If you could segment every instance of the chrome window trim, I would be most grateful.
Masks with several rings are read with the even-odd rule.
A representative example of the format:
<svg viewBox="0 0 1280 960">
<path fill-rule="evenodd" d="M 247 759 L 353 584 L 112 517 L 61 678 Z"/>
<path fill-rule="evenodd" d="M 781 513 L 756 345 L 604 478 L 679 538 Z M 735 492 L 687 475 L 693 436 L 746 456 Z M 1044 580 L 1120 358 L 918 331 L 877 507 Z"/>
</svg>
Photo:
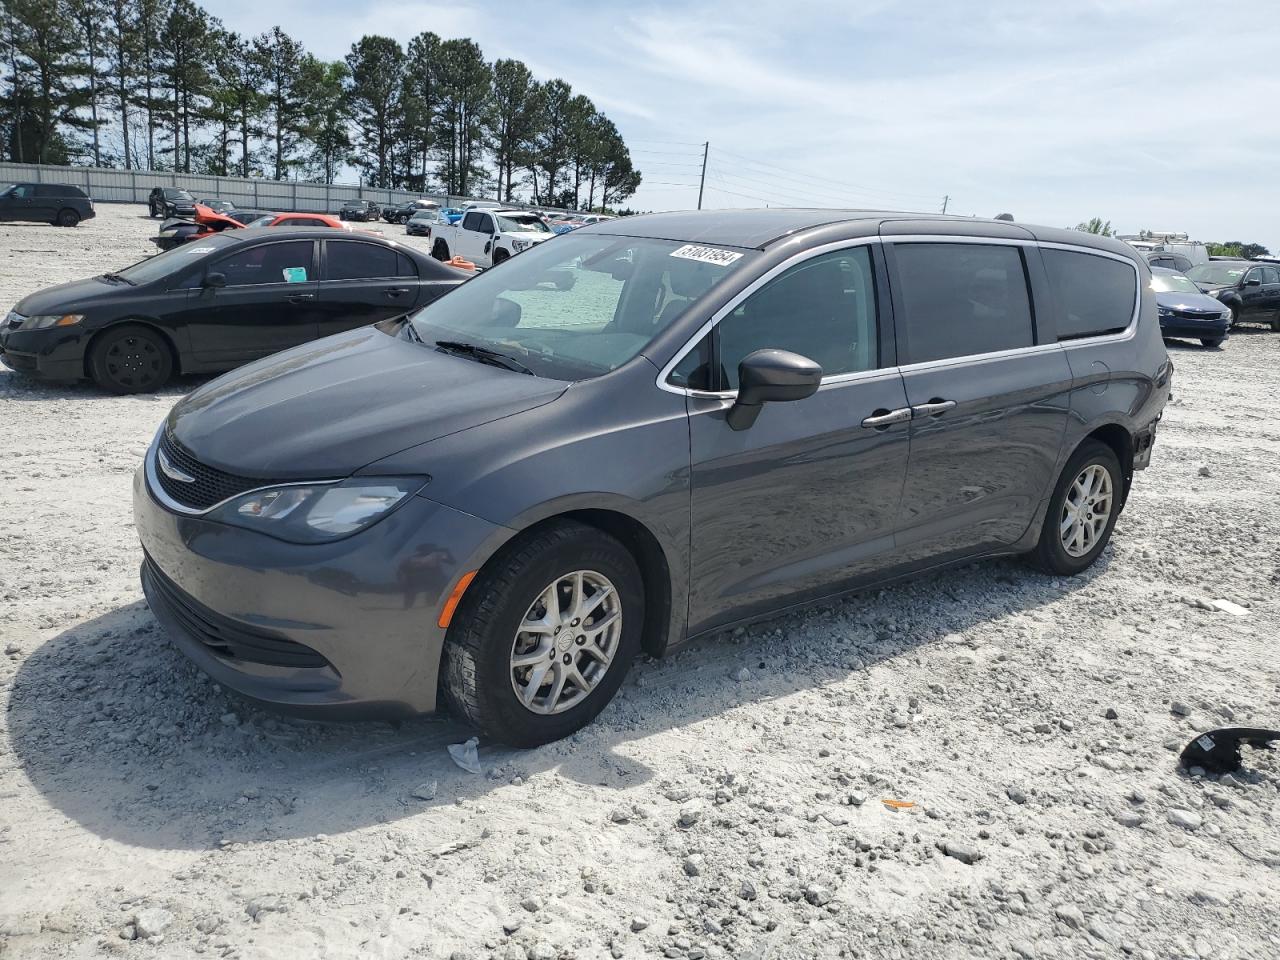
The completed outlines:
<svg viewBox="0 0 1280 960">
<path fill-rule="evenodd" d="M 904 234 L 888 236 L 881 235 L 833 242 L 801 252 L 780 263 L 746 287 L 712 315 L 660 371 L 656 383 L 660 389 L 674 394 L 706 399 L 734 399 L 738 391 L 708 391 L 688 389 L 669 383 L 668 379 L 675 367 L 721 320 L 744 300 L 783 271 L 810 258 L 837 250 L 872 244 L 899 243 L 969 243 L 1059 250 L 1096 256 L 1125 264 L 1135 271 L 1135 301 L 1133 313 L 1125 329 L 1114 333 L 1062 340 L 982 354 L 973 354 L 824 377 L 820 389 L 879 376 L 999 360 L 1016 356 L 1036 354 L 1129 340 L 1136 336 L 1141 309 L 1141 273 L 1135 260 L 1123 255 L 1087 246 L 1055 241 L 1039 241 L 1034 239 L 942 234 Z"/>
<path fill-rule="evenodd" d="M 695 346 L 727 315 L 760 288 L 791 267 L 795 265 L 830 252 L 881 243 L 883 239 L 877 235 L 831 242 L 802 251 L 776 265 L 736 294 L 707 320 L 660 371 L 656 379 L 656 384 L 659 389 L 678 395 L 725 399 L 736 397 L 737 391 L 707 391 L 690 389 L 669 383 L 668 379 L 674 369 Z M 869 371 L 856 371 L 849 374 L 838 374 L 823 378 L 822 387 L 841 378 L 881 372 L 884 367 Z"/>
<path fill-rule="evenodd" d="M 170 498 L 160 484 L 156 475 L 155 468 L 160 438 L 164 430 L 163 422 L 144 458 L 144 468 L 149 493 L 163 506 L 172 512 L 187 516 L 199 517 L 209 514 L 235 499 L 265 490 L 299 486 L 322 486 L 338 484 L 341 480 L 302 481 L 270 484 L 246 490 L 226 498 L 203 510 L 192 509 Z"/>
</svg>

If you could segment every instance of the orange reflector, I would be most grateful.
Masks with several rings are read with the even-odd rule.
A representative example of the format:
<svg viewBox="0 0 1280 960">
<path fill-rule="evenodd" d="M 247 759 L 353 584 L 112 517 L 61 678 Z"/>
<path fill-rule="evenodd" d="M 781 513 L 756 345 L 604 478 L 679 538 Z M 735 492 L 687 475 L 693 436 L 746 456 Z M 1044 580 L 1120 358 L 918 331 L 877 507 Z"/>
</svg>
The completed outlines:
<svg viewBox="0 0 1280 960">
<path fill-rule="evenodd" d="M 897 810 L 914 808 L 917 805 L 913 802 L 886 798 L 881 801 L 886 807 Z"/>
<path fill-rule="evenodd" d="M 462 576 L 447 600 L 442 609 L 437 622 L 439 627 L 443 629 L 448 628 L 458 605 L 464 593 L 476 575 L 478 571 L 471 571 Z"/>
</svg>

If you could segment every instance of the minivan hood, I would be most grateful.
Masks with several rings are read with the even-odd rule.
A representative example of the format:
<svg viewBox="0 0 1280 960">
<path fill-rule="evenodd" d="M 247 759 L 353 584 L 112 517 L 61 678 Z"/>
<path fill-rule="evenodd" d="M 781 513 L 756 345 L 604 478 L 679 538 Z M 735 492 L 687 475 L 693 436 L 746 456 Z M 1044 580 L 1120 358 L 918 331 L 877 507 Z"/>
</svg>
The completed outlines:
<svg viewBox="0 0 1280 960">
<path fill-rule="evenodd" d="M 419 444 L 548 403 L 564 393 L 567 383 L 521 374 L 453 355 L 393 335 L 399 323 L 366 327 L 306 344 L 241 367 L 194 391 L 173 408 L 166 423 L 175 438 L 203 463 L 233 474 L 282 480 L 346 477 L 370 462 Z"/>
<path fill-rule="evenodd" d="M 114 283 L 97 278 L 89 278 L 45 288 L 24 298 L 13 308 L 15 312 L 25 316 L 71 313 L 89 307 L 123 289 L 132 289 L 122 282 Z"/>
</svg>

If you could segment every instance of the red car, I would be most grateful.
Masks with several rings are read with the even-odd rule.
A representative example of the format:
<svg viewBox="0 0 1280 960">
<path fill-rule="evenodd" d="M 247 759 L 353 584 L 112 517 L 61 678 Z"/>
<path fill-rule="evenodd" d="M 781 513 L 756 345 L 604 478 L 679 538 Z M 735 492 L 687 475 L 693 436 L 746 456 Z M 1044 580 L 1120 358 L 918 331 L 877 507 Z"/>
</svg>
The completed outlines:
<svg viewBox="0 0 1280 960">
<path fill-rule="evenodd" d="M 264 215 L 245 224 L 197 202 L 194 219 L 173 219 L 166 221 L 153 241 L 163 251 L 190 241 L 199 239 L 227 229 L 237 229 L 250 226 L 328 227 L 350 231 L 354 228 L 331 215 L 320 213 L 276 213 Z"/>
</svg>

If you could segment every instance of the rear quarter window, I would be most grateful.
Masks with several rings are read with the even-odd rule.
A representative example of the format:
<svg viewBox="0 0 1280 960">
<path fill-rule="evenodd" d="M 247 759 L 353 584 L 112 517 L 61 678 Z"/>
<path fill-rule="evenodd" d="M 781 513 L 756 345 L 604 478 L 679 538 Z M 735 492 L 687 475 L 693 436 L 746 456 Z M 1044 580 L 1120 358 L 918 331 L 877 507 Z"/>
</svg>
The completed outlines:
<svg viewBox="0 0 1280 960">
<path fill-rule="evenodd" d="M 1133 266 L 1121 261 L 1092 254 L 1053 249 L 1042 249 L 1042 255 L 1051 288 L 1061 306 L 1058 322 L 1058 340 L 1065 340 L 1123 331 L 1132 320 L 1137 299 L 1137 273 Z"/>
</svg>

